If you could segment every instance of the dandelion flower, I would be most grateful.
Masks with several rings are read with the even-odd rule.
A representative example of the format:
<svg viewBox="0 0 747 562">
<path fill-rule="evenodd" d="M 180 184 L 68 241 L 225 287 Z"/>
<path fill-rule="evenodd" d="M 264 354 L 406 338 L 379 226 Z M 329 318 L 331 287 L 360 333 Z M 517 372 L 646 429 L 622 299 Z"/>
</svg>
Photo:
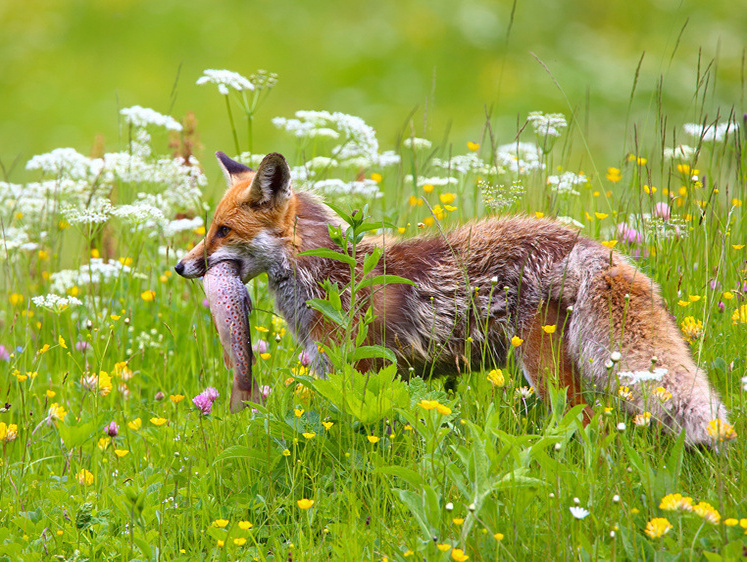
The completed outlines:
<svg viewBox="0 0 747 562">
<path fill-rule="evenodd" d="M 652 518 L 647 524 L 645 529 L 645 533 L 651 538 L 659 538 L 668 532 L 673 528 L 672 526 L 666 518 Z"/>
</svg>

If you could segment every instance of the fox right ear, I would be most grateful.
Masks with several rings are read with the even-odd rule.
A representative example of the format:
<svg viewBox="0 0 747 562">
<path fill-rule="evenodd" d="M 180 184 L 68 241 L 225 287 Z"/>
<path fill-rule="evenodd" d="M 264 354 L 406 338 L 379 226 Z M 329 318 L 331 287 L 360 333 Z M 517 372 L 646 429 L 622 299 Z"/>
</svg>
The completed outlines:
<svg viewBox="0 0 747 562">
<path fill-rule="evenodd" d="M 229 186 L 229 187 L 242 180 L 249 179 L 249 174 L 253 172 L 253 170 L 246 166 L 229 158 L 225 153 L 219 151 L 215 153 L 223 172 Z"/>
</svg>

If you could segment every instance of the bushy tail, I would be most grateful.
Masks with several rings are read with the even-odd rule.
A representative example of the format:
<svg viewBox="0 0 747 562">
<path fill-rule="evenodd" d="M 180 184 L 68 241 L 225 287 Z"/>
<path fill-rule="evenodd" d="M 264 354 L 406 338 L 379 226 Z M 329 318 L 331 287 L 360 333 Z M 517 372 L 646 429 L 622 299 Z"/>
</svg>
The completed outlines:
<svg viewBox="0 0 747 562">
<path fill-rule="evenodd" d="M 702 370 L 697 368 L 673 318 L 667 311 L 656 285 L 617 253 L 589 240 L 580 239 L 567 258 L 558 264 L 552 274 L 547 289 L 547 297 L 570 310 L 563 337 L 569 353 L 575 360 L 584 379 L 597 390 L 620 395 L 628 411 L 642 424 L 650 414 L 651 422 L 659 421 L 672 434 L 684 431 L 688 445 L 713 445 L 716 439 L 711 434 L 728 425 L 726 409 Z"/>
</svg>

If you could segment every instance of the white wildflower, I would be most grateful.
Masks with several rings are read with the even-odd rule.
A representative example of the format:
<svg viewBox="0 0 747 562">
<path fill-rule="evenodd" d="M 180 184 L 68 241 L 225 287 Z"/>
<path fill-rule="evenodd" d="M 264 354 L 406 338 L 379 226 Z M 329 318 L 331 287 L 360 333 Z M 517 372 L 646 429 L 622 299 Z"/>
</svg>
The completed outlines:
<svg viewBox="0 0 747 562">
<path fill-rule="evenodd" d="M 742 377 L 741 382 L 743 386 L 743 390 L 746 391 L 747 391 L 747 376 L 743 376 L 745 377 Z"/>
<path fill-rule="evenodd" d="M 36 306 L 47 309 L 55 313 L 59 313 L 68 308 L 74 306 L 80 306 L 84 303 L 77 298 L 72 296 L 63 297 L 52 293 L 45 295 L 32 297 L 32 301 Z"/>
<path fill-rule="evenodd" d="M 486 174 L 490 172 L 489 166 L 474 153 L 454 156 L 448 160 L 443 160 L 434 158 L 431 163 L 436 167 L 456 172 L 460 174 L 476 173 L 481 174 Z"/>
<path fill-rule="evenodd" d="M 100 258 L 92 258 L 89 264 L 84 264 L 77 270 L 63 270 L 52 273 L 50 277 L 51 285 L 51 289 L 54 293 L 61 294 L 65 293 L 74 286 L 85 286 L 89 284 L 99 284 L 118 279 L 120 276 L 125 275 L 135 278 L 147 278 L 142 274 L 137 274 L 132 272 L 131 268 L 117 260 L 112 259 L 105 261 Z"/>
<path fill-rule="evenodd" d="M 181 124 L 171 117 L 159 113 L 152 109 L 137 105 L 120 110 L 120 114 L 124 116 L 125 122 L 136 128 L 144 128 L 150 125 L 166 128 L 168 130 L 181 131 L 183 128 Z"/>
<path fill-rule="evenodd" d="M 26 170 L 39 170 L 46 175 L 58 178 L 77 180 L 90 180 L 96 177 L 103 167 L 103 161 L 99 159 L 93 160 L 79 153 L 73 148 L 57 148 L 48 153 L 33 156 L 26 164 Z"/>
<path fill-rule="evenodd" d="M 540 161 L 540 150 L 534 143 L 518 142 L 499 146 L 496 153 L 496 163 L 503 167 L 509 172 L 521 175 L 528 174 L 533 171 L 544 169 L 544 165 Z"/>
<path fill-rule="evenodd" d="M 579 506 L 572 506 L 568 508 L 574 518 L 581 520 L 588 516 L 591 513 L 586 509 Z"/>
<path fill-rule="evenodd" d="M 384 153 L 378 154 L 374 160 L 374 164 L 375 164 L 381 167 L 387 167 L 399 164 L 401 160 L 401 158 L 398 154 L 393 151 L 385 151 Z"/>
<path fill-rule="evenodd" d="M 554 175 L 547 178 L 547 183 L 550 187 L 552 191 L 562 196 L 576 195 L 577 196 L 581 194 L 574 188 L 577 186 L 584 185 L 589 182 L 586 176 L 569 172 L 565 172 L 559 176 Z"/>
<path fill-rule="evenodd" d="M 315 170 L 335 168 L 339 166 L 339 163 L 334 159 L 322 156 L 317 156 L 306 162 L 307 167 Z"/>
<path fill-rule="evenodd" d="M 664 148 L 663 153 L 663 157 L 668 160 L 677 159 L 677 160 L 692 161 L 696 153 L 696 149 L 687 145 L 679 145 L 672 148 Z"/>
<path fill-rule="evenodd" d="M 160 209 L 141 201 L 128 205 L 123 205 L 113 208 L 112 215 L 126 220 L 131 223 L 138 224 L 151 223 L 160 223 L 164 218 L 164 214 Z"/>
<path fill-rule="evenodd" d="M 209 83 L 218 85 L 219 94 L 229 95 L 229 87 L 239 91 L 250 90 L 254 90 L 255 86 L 245 77 L 235 72 L 227 70 L 205 69 L 201 77 L 197 80 L 196 84 L 201 85 Z"/>
<path fill-rule="evenodd" d="M 585 225 L 577 220 L 569 216 L 559 216 L 555 218 L 559 222 L 568 226 L 581 229 L 586 227 Z"/>
<path fill-rule="evenodd" d="M 451 177 L 426 177 L 418 176 L 416 182 L 417 187 L 422 187 L 425 185 L 431 185 L 435 187 L 440 187 L 458 184 L 458 179 Z M 404 179 L 405 183 L 409 184 L 413 183 L 413 176 L 409 174 Z"/>
<path fill-rule="evenodd" d="M 723 142 L 728 135 L 735 135 L 738 131 L 739 127 L 737 123 L 731 122 L 727 123 L 713 124 L 704 125 L 702 124 L 690 123 L 683 125 L 685 133 L 697 139 L 707 142 Z"/>
<path fill-rule="evenodd" d="M 620 432 L 624 432 L 626 429 L 626 424 L 623 422 L 619 422 L 616 427 L 616 429 Z"/>
<path fill-rule="evenodd" d="M 107 222 L 112 214 L 113 209 L 109 200 L 104 199 L 97 202 L 93 203 L 87 208 L 74 207 L 69 205 L 62 207 L 61 212 L 64 217 L 71 225 L 80 224 L 99 224 Z"/>
<path fill-rule="evenodd" d="M 501 184 L 499 185 L 493 185 L 481 180 L 477 183 L 477 188 L 481 191 L 484 203 L 489 208 L 493 210 L 503 209 L 509 207 L 521 198 L 521 196 L 525 193 L 525 189 L 521 181 L 515 181 L 508 185 Z"/>
<path fill-rule="evenodd" d="M 557 137 L 561 136 L 561 130 L 567 127 L 567 122 L 564 115 L 556 113 L 547 114 L 537 111 L 529 113 L 527 119 L 532 125 L 536 134 L 542 138 Z"/>
<path fill-rule="evenodd" d="M 420 150 L 427 149 L 431 148 L 432 144 L 429 140 L 423 138 L 413 137 L 408 137 L 402 141 L 402 145 L 407 148 L 410 148 L 414 150 Z"/>
<path fill-rule="evenodd" d="M 191 219 L 186 218 L 173 220 L 165 224 L 163 228 L 163 233 L 165 237 L 171 237 L 181 232 L 192 231 L 204 225 L 204 222 L 202 218 L 198 216 Z"/>
<path fill-rule="evenodd" d="M 356 181 L 348 182 L 338 179 L 328 179 L 313 183 L 312 187 L 313 189 L 326 194 L 343 195 L 358 195 L 369 198 L 372 197 L 378 198 L 382 195 L 376 182 L 370 179 L 366 179 L 362 181 Z"/>
<path fill-rule="evenodd" d="M 621 379 L 627 379 L 624 384 L 635 384 L 648 381 L 661 381 L 668 371 L 666 368 L 655 368 L 651 371 L 635 371 L 619 372 L 617 376 Z"/>
</svg>

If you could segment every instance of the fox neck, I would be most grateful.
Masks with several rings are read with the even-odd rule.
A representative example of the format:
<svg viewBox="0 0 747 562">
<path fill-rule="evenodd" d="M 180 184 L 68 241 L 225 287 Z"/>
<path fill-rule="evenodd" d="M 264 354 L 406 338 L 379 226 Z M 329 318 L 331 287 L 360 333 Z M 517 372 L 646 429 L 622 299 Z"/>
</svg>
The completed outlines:
<svg viewBox="0 0 747 562">
<path fill-rule="evenodd" d="M 308 307 L 306 303 L 309 299 L 323 297 L 323 291 L 318 283 L 324 279 L 330 279 L 343 286 L 349 278 L 349 271 L 344 263 L 333 260 L 301 256 L 298 252 L 318 248 L 337 249 L 329 236 L 328 225 L 340 222 L 325 205 L 308 194 L 296 193 L 292 205 L 295 209 L 292 220 L 285 237 L 286 241 L 285 249 L 267 270 L 269 290 L 274 294 L 277 308 L 291 328 L 299 342 L 307 348 L 314 345 L 311 335 L 313 327 L 318 320 L 318 313 Z"/>
</svg>

